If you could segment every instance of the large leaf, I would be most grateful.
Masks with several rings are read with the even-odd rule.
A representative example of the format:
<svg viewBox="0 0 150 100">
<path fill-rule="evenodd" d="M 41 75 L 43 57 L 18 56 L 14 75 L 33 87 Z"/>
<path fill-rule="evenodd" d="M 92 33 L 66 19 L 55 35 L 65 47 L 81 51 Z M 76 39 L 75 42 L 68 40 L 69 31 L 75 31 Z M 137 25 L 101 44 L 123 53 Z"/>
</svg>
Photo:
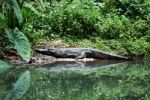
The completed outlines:
<svg viewBox="0 0 150 100">
<path fill-rule="evenodd" d="M 30 73 L 31 72 L 27 71 L 21 75 L 17 81 L 13 86 L 12 90 L 10 90 L 6 96 L 5 100 L 17 100 L 23 96 L 25 94 L 29 87 L 30 83 Z"/>
<path fill-rule="evenodd" d="M 19 23 L 21 24 L 23 21 L 23 19 L 21 11 L 17 1 L 15 0 L 5 0 L 7 3 L 8 4 L 14 9 L 15 14 L 17 17 Z"/>
<path fill-rule="evenodd" d="M 16 49 L 19 54 L 22 58 L 28 62 L 30 59 L 31 51 L 31 47 L 29 42 L 27 38 L 22 32 L 18 30 L 18 28 L 13 29 L 15 30 L 8 29 L 10 30 L 6 30 L 7 35 L 9 39 L 14 45 L 14 49 Z"/>
<path fill-rule="evenodd" d="M 8 63 L 1 60 L 0 61 L 0 73 L 2 73 L 2 72 L 7 70 L 8 69 L 12 67 L 12 65 Z"/>
</svg>

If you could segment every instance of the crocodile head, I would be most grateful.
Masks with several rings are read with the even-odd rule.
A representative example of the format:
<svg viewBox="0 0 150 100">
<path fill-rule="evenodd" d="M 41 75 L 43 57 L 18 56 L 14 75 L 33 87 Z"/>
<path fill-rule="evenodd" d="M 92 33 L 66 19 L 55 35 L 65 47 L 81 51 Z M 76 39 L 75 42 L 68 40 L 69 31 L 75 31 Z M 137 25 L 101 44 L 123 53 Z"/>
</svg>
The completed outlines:
<svg viewBox="0 0 150 100">
<path fill-rule="evenodd" d="M 45 49 L 41 48 L 37 48 L 34 50 L 38 53 L 44 54 L 47 55 L 52 55 L 54 53 L 54 49 L 49 49 L 43 48 Z"/>
<path fill-rule="evenodd" d="M 50 48 L 48 50 L 49 54 L 55 54 L 56 53 L 56 49 Z"/>
<path fill-rule="evenodd" d="M 41 48 L 37 48 L 34 50 L 38 53 L 40 53 L 46 55 L 53 56 L 57 56 L 60 52 L 61 51 L 55 48 L 44 48 L 46 49 Z"/>
</svg>

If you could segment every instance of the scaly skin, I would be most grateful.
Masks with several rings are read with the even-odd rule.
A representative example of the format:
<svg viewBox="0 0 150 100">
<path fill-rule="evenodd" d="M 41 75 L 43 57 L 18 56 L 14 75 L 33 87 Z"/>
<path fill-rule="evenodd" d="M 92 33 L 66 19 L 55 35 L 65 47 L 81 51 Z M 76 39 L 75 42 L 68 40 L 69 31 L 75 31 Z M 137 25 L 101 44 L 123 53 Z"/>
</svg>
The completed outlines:
<svg viewBox="0 0 150 100">
<path fill-rule="evenodd" d="M 73 58 L 77 59 L 88 58 L 101 59 L 116 60 L 128 60 L 128 58 L 126 57 L 121 56 L 109 53 L 104 52 L 96 49 L 84 48 L 54 48 L 42 49 L 38 49 L 38 48 L 34 50 L 38 53 L 40 53 L 46 55 L 52 56 L 58 58 Z"/>
</svg>

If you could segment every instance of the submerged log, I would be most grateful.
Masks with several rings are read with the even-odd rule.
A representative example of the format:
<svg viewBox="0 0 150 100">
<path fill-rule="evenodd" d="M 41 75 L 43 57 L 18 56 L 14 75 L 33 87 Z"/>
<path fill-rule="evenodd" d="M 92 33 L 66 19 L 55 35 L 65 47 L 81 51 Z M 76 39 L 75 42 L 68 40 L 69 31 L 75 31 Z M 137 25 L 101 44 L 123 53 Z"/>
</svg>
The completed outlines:
<svg viewBox="0 0 150 100">
<path fill-rule="evenodd" d="M 58 58 L 73 58 L 77 59 L 88 58 L 101 59 L 116 60 L 128 60 L 128 58 L 127 57 L 119 56 L 121 55 L 116 55 L 111 53 L 107 53 L 96 49 L 84 48 L 49 48 L 43 49 L 37 48 L 34 50 L 38 53 L 51 56 Z"/>
</svg>

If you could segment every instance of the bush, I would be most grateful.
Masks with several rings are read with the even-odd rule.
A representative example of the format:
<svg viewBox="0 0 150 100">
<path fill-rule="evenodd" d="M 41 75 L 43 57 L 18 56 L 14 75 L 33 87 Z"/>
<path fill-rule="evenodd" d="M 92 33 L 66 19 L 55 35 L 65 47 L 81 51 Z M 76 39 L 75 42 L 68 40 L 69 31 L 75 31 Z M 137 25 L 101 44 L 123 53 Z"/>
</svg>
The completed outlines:
<svg viewBox="0 0 150 100">
<path fill-rule="evenodd" d="M 107 47 L 108 45 L 111 49 L 112 50 L 117 51 L 119 54 L 124 55 L 132 56 L 133 57 L 138 56 L 143 57 L 150 53 L 150 43 L 145 40 L 146 39 L 140 38 L 142 39 L 134 40 L 130 40 L 132 39 L 128 40 L 124 39 L 125 40 L 109 40 L 107 43 Z"/>
<path fill-rule="evenodd" d="M 61 2 L 52 4 L 51 9 L 49 13 L 49 23 L 48 23 L 50 26 L 50 33 L 47 33 L 47 35 L 50 35 L 51 33 L 58 34 L 62 36 L 72 35 L 82 37 L 90 37 L 90 35 L 92 35 L 96 33 L 98 33 L 98 29 L 99 27 L 97 23 L 101 20 L 101 16 L 100 9 L 96 6 L 95 5 L 93 1 L 91 0 L 85 1 L 75 0 L 70 3 L 62 1 Z"/>
<path fill-rule="evenodd" d="M 104 4 L 105 5 L 103 9 L 103 12 L 106 13 L 111 13 L 112 11 L 116 11 L 117 14 L 122 15 L 128 16 L 129 18 L 134 19 L 140 18 L 145 19 L 146 15 L 148 15 L 150 12 L 150 8 L 149 10 L 150 5 L 150 1 L 148 0 L 97 0 L 95 1 L 100 2 Z"/>
<path fill-rule="evenodd" d="M 83 0 L 74 0 L 71 2 L 63 1 L 63 0 L 59 2 L 52 3 L 50 7 L 48 6 L 45 8 L 47 9 L 45 14 L 48 16 L 42 20 L 41 26 L 45 25 L 44 30 L 46 36 L 51 36 L 56 34 L 61 36 L 59 37 L 71 35 L 72 36 L 77 36 L 81 38 L 88 38 L 92 36 L 100 36 L 101 38 L 108 39 L 129 38 L 140 38 L 146 35 L 146 32 L 149 30 L 148 23 L 144 16 L 148 16 L 148 13 L 141 13 L 143 17 L 140 16 L 139 18 L 135 20 L 130 17 L 133 17 L 126 13 L 130 11 L 125 11 L 122 14 L 122 10 L 118 10 L 123 6 L 119 6 L 120 3 L 126 7 L 128 3 L 129 5 L 129 1 L 123 1 L 119 0 L 113 1 L 109 0 L 105 1 L 100 1 L 95 3 L 93 0 L 81 1 Z M 133 0 L 133 5 L 136 5 L 136 7 L 140 7 L 137 5 L 141 5 L 141 2 L 136 2 Z M 142 5 L 147 7 L 149 3 L 143 2 Z M 148 12 L 147 8 L 143 8 L 144 12 Z M 134 10 L 129 12 L 134 15 Z M 108 6 L 109 3 L 111 7 Z M 130 4 L 129 8 L 132 5 Z M 109 9 L 110 10 L 112 11 L 110 13 Z M 136 8 L 139 9 L 141 8 Z"/>
<path fill-rule="evenodd" d="M 131 33 L 130 29 L 132 25 L 130 20 L 124 16 L 122 15 L 123 16 L 119 16 L 115 14 L 107 14 L 105 18 L 102 20 L 102 24 L 100 28 L 100 34 L 102 38 L 107 39 L 111 39 L 126 38 L 130 38 L 128 37 L 132 34 Z"/>
</svg>

